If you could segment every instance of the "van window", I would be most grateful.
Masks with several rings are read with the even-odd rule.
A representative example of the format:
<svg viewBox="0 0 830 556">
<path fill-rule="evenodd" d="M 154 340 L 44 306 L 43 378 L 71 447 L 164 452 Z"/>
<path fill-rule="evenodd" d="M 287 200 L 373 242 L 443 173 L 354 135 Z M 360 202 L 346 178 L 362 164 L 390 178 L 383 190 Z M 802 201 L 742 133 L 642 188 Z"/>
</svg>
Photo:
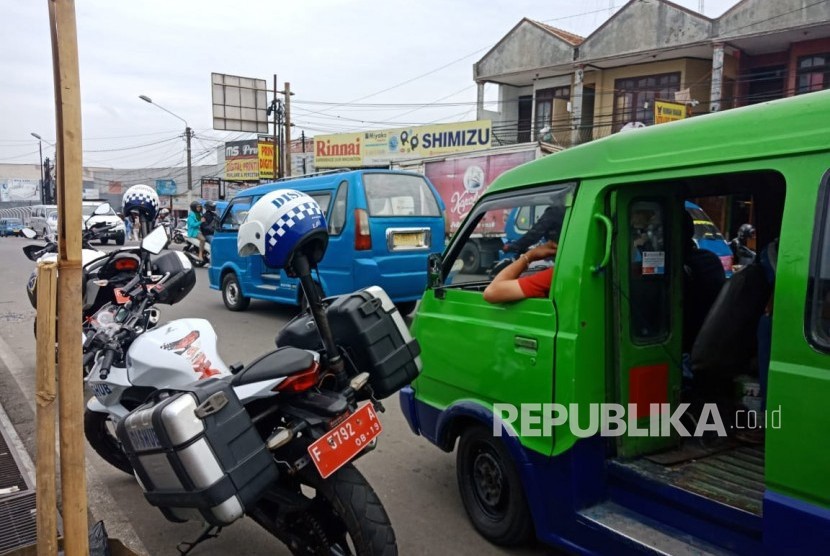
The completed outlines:
<svg viewBox="0 0 830 556">
<path fill-rule="evenodd" d="M 328 217 L 329 231 L 330 235 L 338 235 L 342 232 L 346 222 L 347 207 L 348 181 L 342 181 L 339 186 L 335 198 L 334 204 Z"/>
<path fill-rule="evenodd" d="M 558 241 L 564 220 L 566 206 L 575 186 L 568 184 L 548 187 L 541 191 L 537 188 L 522 195 L 514 194 L 508 197 L 498 197 L 477 207 L 458 234 L 458 239 L 453 245 L 451 253 L 444 261 L 444 286 L 481 291 L 490 283 L 497 273 L 517 255 L 504 252 L 505 244 L 519 241 L 527 232 L 514 237 L 505 227 L 511 213 L 526 210 L 532 215 L 533 208 L 552 206 L 561 208 L 554 219 L 545 222 L 546 230 L 533 230 L 532 244 L 537 244 L 552 239 Z M 548 260 L 533 263 L 525 274 L 531 274 L 551 266 L 553 262 Z"/>
<path fill-rule="evenodd" d="M 639 200 L 632 203 L 629 208 L 628 223 L 630 230 L 629 262 L 630 282 L 629 302 L 632 309 L 630 315 L 631 320 L 630 327 L 633 342 L 638 344 L 649 343 L 663 340 L 669 332 L 670 304 L 669 276 L 667 262 L 665 209 L 663 200 Z"/>
<path fill-rule="evenodd" d="M 810 279 L 807 304 L 806 325 L 807 336 L 815 348 L 830 353 L 830 171 L 825 175 L 819 196 L 812 251 Z"/>
<path fill-rule="evenodd" d="M 317 202 L 323 212 L 324 217 L 327 217 L 331 196 L 330 192 L 311 192 L 307 194 Z"/>
<path fill-rule="evenodd" d="M 237 230 L 247 215 L 252 203 L 252 197 L 237 197 L 232 200 L 225 211 L 220 224 L 219 229 L 224 230 Z"/>
<path fill-rule="evenodd" d="M 397 217 L 402 216 L 440 216 L 439 206 L 425 179 L 421 176 L 399 174 L 369 173 L 363 175 L 368 211 L 371 216 Z"/>
</svg>

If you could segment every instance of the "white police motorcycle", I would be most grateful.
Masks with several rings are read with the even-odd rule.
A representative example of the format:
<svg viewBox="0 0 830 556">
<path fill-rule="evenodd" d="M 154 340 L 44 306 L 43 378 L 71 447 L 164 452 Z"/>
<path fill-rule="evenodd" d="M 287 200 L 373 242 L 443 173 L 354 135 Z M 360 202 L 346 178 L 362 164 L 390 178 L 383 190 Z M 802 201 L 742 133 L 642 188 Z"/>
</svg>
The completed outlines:
<svg viewBox="0 0 830 556">
<path fill-rule="evenodd" d="M 131 286 L 127 305 L 103 307 L 93 319 L 94 332 L 88 335 L 84 350 L 95 364 L 86 381 L 94 395 L 88 402 L 85 419 L 86 437 L 98 454 L 117 468 L 136 475 L 148 501 L 172 521 L 198 520 L 206 524 L 200 537 L 179 547 L 183 554 L 246 514 L 298 554 L 397 555 L 395 534 L 380 500 L 352 462 L 373 449 L 383 428 L 377 414 L 383 410 L 380 400 L 393 394 L 420 373 L 419 348 L 388 296 L 378 286 L 323 302 L 314 286 L 311 271 L 322 258 L 328 243 L 326 222 L 315 200 L 294 190 L 278 190 L 266 195 L 254 205 L 239 230 L 238 241 L 240 255 L 262 255 L 266 264 L 297 275 L 310 301 L 309 308 L 286 326 L 277 338 L 278 348 L 246 365 L 225 365 L 216 350 L 216 334 L 209 322 L 201 319 L 180 319 L 149 329 L 154 304 L 178 302 L 193 287 L 194 271 L 176 263 L 156 267 Z M 168 241 L 164 228 L 157 228 L 141 244 L 147 253 L 160 253 Z"/>
</svg>

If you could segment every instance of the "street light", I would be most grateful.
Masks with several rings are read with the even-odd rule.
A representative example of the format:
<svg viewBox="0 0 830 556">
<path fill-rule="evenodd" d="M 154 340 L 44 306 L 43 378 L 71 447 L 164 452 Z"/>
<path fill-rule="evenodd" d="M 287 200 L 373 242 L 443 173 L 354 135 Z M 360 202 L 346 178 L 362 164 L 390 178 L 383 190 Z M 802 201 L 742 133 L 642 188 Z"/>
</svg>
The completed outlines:
<svg viewBox="0 0 830 556">
<path fill-rule="evenodd" d="M 44 181 L 43 168 L 42 145 L 42 139 L 40 135 L 36 133 L 32 132 L 31 135 L 38 140 L 39 144 L 40 168 L 40 195 L 42 204 L 46 204 L 44 193 Z"/>
<path fill-rule="evenodd" d="M 185 119 L 156 103 L 149 97 L 145 95 L 139 95 L 140 99 L 157 107 L 185 123 L 186 148 L 187 160 L 187 187 L 188 195 L 187 200 L 189 205 L 191 200 L 192 184 L 191 144 L 191 139 L 192 131 Z"/>
</svg>

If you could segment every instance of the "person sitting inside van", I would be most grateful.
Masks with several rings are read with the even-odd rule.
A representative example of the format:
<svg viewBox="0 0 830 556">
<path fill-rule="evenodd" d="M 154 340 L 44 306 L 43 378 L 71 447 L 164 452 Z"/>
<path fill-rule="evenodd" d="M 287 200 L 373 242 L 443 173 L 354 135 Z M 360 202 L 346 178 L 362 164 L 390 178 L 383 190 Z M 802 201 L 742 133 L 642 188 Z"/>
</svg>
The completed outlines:
<svg viewBox="0 0 830 556">
<path fill-rule="evenodd" d="M 533 297 L 543 298 L 548 297 L 553 276 L 553 267 L 544 270 L 528 276 L 519 277 L 533 262 L 554 257 L 557 251 L 558 245 L 555 241 L 550 240 L 543 244 L 535 247 L 522 254 L 514 261 L 499 272 L 484 291 L 484 300 L 490 303 L 500 303 L 520 300 Z"/>
</svg>

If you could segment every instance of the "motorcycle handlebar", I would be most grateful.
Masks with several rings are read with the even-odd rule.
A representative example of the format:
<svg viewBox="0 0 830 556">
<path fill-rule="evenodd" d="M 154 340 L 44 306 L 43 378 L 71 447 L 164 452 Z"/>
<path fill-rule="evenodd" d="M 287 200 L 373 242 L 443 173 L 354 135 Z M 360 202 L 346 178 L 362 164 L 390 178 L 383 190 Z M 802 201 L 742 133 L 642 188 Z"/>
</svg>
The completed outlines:
<svg viewBox="0 0 830 556">
<path fill-rule="evenodd" d="M 109 373 L 111 367 L 117 353 L 116 349 L 109 346 L 105 349 L 100 368 L 100 372 L 103 374 Z"/>
</svg>

